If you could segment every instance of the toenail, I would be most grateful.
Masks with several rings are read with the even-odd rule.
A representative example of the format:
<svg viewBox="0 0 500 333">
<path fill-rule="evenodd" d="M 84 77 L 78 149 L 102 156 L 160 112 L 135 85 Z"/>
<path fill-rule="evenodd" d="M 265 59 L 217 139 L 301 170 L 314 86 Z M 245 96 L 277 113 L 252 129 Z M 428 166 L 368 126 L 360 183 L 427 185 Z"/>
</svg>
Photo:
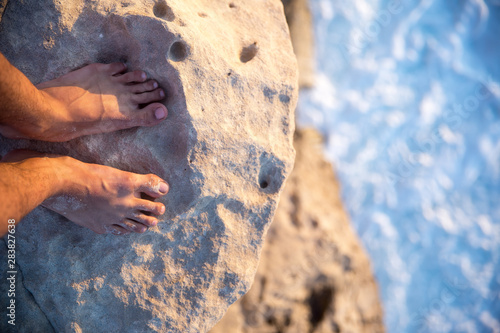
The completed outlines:
<svg viewBox="0 0 500 333">
<path fill-rule="evenodd" d="M 160 97 L 163 98 L 165 97 L 165 95 L 163 90 L 160 90 Z"/>
<path fill-rule="evenodd" d="M 155 90 L 158 86 L 158 83 L 157 82 L 153 82 L 153 87 Z"/>
<path fill-rule="evenodd" d="M 155 111 L 155 115 L 156 119 L 158 119 L 159 120 L 164 118 L 165 116 L 165 110 L 164 112 L 163 108 L 157 108 Z"/>
<path fill-rule="evenodd" d="M 166 194 L 168 192 L 169 188 L 168 184 L 167 184 L 163 182 L 161 182 L 159 188 L 160 192 L 164 194 Z"/>
<path fill-rule="evenodd" d="M 144 72 L 141 74 L 141 77 L 144 81 L 146 78 L 146 74 Z"/>
<path fill-rule="evenodd" d="M 164 214 L 165 212 L 165 206 L 162 206 L 160 210 L 160 214 Z"/>
</svg>

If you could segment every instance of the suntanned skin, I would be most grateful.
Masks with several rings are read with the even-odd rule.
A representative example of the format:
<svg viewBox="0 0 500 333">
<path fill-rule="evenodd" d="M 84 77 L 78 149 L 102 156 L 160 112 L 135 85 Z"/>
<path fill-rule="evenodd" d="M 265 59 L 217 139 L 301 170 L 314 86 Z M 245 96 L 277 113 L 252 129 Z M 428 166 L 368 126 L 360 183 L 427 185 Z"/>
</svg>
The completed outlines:
<svg viewBox="0 0 500 333">
<path fill-rule="evenodd" d="M 138 126 L 154 126 L 168 115 L 165 106 L 157 102 L 165 97 L 155 80 L 147 80 L 145 73 L 141 71 L 127 72 L 125 64 L 92 64 L 54 80 L 42 83 L 36 87 L 0 53 L 0 134 L 10 138 L 25 138 L 49 141 L 65 141 L 84 135 L 100 133 Z M 135 174 L 100 165 L 88 164 L 66 156 L 45 155 L 30 151 L 14 151 L 3 157 L 0 164 L 0 236 L 7 232 L 8 219 L 15 219 L 17 223 L 28 213 L 40 204 L 61 214 L 76 223 L 99 233 L 125 234 L 132 232 L 143 232 L 158 223 L 157 217 L 166 211 L 163 204 L 140 198 L 142 193 L 154 199 L 166 194 L 169 188 L 166 182 L 157 176 Z"/>
<path fill-rule="evenodd" d="M 0 96 L 2 101 L 0 105 L 0 134 L 9 138 L 26 138 L 47 141 L 66 141 L 80 136 L 114 131 L 137 126 L 154 126 L 167 116 L 167 109 L 160 103 L 154 103 L 164 98 L 164 93 L 155 80 L 147 80 L 146 72 L 138 71 L 125 73 L 126 67 L 124 63 L 102 64 L 92 64 L 53 80 L 42 83 L 35 87 L 26 76 L 9 63 L 5 57 L 0 54 Z M 138 108 L 144 104 L 149 104 L 143 108 Z"/>
</svg>

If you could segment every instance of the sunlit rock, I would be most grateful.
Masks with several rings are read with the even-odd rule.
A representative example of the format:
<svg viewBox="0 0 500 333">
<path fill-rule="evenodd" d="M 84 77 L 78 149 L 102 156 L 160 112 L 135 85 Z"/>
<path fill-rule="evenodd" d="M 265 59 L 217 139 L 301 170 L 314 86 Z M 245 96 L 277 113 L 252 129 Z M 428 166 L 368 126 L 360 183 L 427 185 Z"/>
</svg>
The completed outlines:
<svg viewBox="0 0 500 333">
<path fill-rule="evenodd" d="M 72 156 L 85 162 L 103 164 L 138 173 L 154 173 L 167 180 L 172 190 L 163 200 L 167 210 L 161 223 L 144 234 L 133 234 L 121 237 L 94 234 L 43 208 L 37 208 L 17 226 L 17 260 L 25 289 L 32 294 L 30 307 L 40 309 L 35 323 L 29 317 L 19 318 L 18 328 L 51 327 L 58 332 L 206 332 L 222 317 L 228 306 L 245 293 L 252 283 L 265 233 L 274 214 L 283 184 L 291 170 L 294 157 L 292 138 L 294 127 L 293 112 L 297 97 L 297 70 L 281 3 L 277 0 L 245 1 L 201 1 L 197 0 L 141 1 L 70 1 L 26 0 L 8 2 L 0 22 L 0 51 L 35 83 L 49 80 L 89 63 L 125 61 L 130 70 L 143 69 L 167 91 L 165 103 L 169 111 L 168 119 L 153 128 L 136 128 L 108 134 L 90 136 L 59 144 L 0 139 L 0 154 L 14 148 L 26 148 Z"/>
<path fill-rule="evenodd" d="M 377 287 L 368 258 L 357 237 L 342 206 L 339 184 L 332 170 L 332 165 L 323 158 L 322 138 L 314 129 L 297 130 L 295 144 L 297 155 L 294 169 L 286 184 L 273 222 L 266 238 L 254 283 L 248 293 L 230 307 L 223 319 L 209 333 L 311 332 L 320 333 L 354 332 L 365 333 L 384 333 L 383 313 Z"/>
</svg>

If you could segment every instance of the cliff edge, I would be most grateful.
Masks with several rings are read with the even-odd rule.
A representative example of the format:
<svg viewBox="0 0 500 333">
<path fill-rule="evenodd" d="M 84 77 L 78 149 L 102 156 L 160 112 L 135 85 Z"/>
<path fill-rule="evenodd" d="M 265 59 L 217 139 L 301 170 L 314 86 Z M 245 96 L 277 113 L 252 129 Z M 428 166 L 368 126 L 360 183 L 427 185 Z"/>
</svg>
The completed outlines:
<svg viewBox="0 0 500 333">
<path fill-rule="evenodd" d="M 324 160 L 322 138 L 314 129 L 297 130 L 295 137 L 296 159 L 294 169 L 285 186 L 276 215 L 267 235 L 254 283 L 249 292 L 229 308 L 228 312 L 209 333 L 315 332 L 328 333 L 344 332 L 363 333 L 379 333 L 384 332 L 382 307 L 379 298 L 377 285 L 372 274 L 369 260 L 351 226 L 341 202 L 339 185 L 333 172 L 332 165 Z"/>
<path fill-rule="evenodd" d="M 294 142 L 297 153 L 294 169 L 286 184 L 276 215 L 266 238 L 256 278 L 250 291 L 232 306 L 211 333 L 273 333 L 277 332 L 368 333 L 384 332 L 383 313 L 377 287 L 368 258 L 361 245 L 342 206 L 339 184 L 334 174 L 332 165 L 323 158 L 323 141 L 321 135 L 313 129 L 297 129 Z M 301 89 L 311 87 L 314 83 L 313 31 L 311 14 L 307 0 L 283 0 L 286 16 L 299 66 L 299 81 Z"/>
</svg>

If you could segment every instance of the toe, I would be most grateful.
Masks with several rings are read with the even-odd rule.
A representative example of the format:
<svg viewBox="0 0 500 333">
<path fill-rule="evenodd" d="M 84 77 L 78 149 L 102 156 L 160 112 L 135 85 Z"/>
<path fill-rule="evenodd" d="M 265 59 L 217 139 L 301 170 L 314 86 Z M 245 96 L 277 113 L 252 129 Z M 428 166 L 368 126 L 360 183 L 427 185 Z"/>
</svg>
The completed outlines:
<svg viewBox="0 0 500 333">
<path fill-rule="evenodd" d="M 135 126 L 141 125 L 139 126 L 151 126 L 155 125 L 162 120 L 166 118 L 168 114 L 168 110 L 163 104 L 159 103 L 152 103 L 141 109 L 136 111 L 136 117 L 134 120 L 133 119 Z"/>
<path fill-rule="evenodd" d="M 144 82 L 147 80 L 147 76 L 145 72 L 143 71 L 137 70 L 135 71 L 126 73 L 122 75 L 118 76 L 118 79 L 123 83 Z"/>
<path fill-rule="evenodd" d="M 165 96 L 163 89 L 159 88 L 152 91 L 140 93 L 141 94 L 133 94 L 131 98 L 132 98 L 132 102 L 138 104 L 145 104 L 162 100 Z"/>
<path fill-rule="evenodd" d="M 131 85 L 129 88 L 132 93 L 142 93 L 152 91 L 158 88 L 158 83 L 154 80 L 148 80 L 147 82 L 136 84 Z"/>
<path fill-rule="evenodd" d="M 165 211 L 165 207 L 162 203 L 158 202 L 155 202 L 143 199 L 137 199 L 137 204 L 136 209 L 140 211 L 142 211 L 146 213 L 150 213 L 157 216 L 162 215 Z"/>
<path fill-rule="evenodd" d="M 129 117 L 128 122 L 128 127 L 143 126 L 154 126 L 167 117 L 168 113 L 167 108 L 163 104 L 159 103 L 152 103 L 141 109 L 137 109 L 132 112 Z"/>
<path fill-rule="evenodd" d="M 168 193 L 169 189 L 169 185 L 163 180 L 159 177 L 150 173 L 149 175 L 143 175 L 138 179 L 136 188 L 138 192 L 144 193 L 150 197 L 157 198 L 164 195 Z"/>
<path fill-rule="evenodd" d="M 127 220 L 122 221 L 119 225 L 129 231 L 133 232 L 142 233 L 146 231 L 147 229 L 148 228 L 144 225 L 140 223 L 130 220 L 127 219 Z"/>
<path fill-rule="evenodd" d="M 111 225 L 106 228 L 106 233 L 110 233 L 114 235 L 125 235 L 130 233 L 130 231 L 126 229 L 121 226 L 117 225 Z"/>
<path fill-rule="evenodd" d="M 111 75 L 115 75 L 123 73 L 127 68 L 126 64 L 120 62 L 116 62 L 118 63 L 107 64 L 105 68 L 105 71 Z"/>
<path fill-rule="evenodd" d="M 155 217 L 146 215 L 146 214 L 138 212 L 139 213 L 134 214 L 130 219 L 134 221 L 142 224 L 146 226 L 147 227 L 153 227 L 157 225 L 158 223 L 158 219 Z"/>
</svg>

